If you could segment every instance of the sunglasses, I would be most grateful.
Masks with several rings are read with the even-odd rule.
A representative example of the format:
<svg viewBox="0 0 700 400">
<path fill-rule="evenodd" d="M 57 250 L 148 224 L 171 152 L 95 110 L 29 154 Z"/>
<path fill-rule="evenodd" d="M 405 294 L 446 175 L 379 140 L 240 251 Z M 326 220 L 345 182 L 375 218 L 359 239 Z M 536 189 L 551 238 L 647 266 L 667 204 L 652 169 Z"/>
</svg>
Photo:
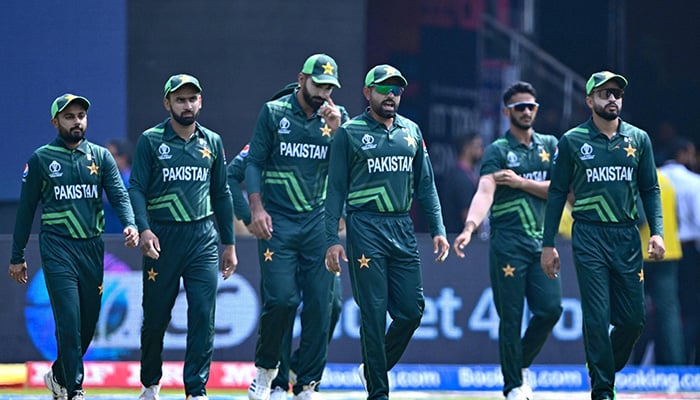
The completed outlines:
<svg viewBox="0 0 700 400">
<path fill-rule="evenodd" d="M 521 112 L 525 111 L 525 109 L 527 109 L 531 111 L 535 111 L 539 107 L 539 103 L 535 102 L 519 102 L 507 105 L 507 108 L 512 109 L 516 111 Z"/>
<path fill-rule="evenodd" d="M 394 94 L 394 96 L 401 96 L 404 90 L 404 88 L 400 86 L 394 85 L 373 85 L 370 87 L 373 87 L 376 92 L 383 95 L 387 95 L 390 93 Z"/>
<path fill-rule="evenodd" d="M 623 97 L 625 92 L 621 89 L 615 88 L 608 88 L 606 89 L 598 89 L 593 92 L 598 94 L 599 99 L 607 100 L 610 96 L 611 95 L 617 100 Z"/>
</svg>

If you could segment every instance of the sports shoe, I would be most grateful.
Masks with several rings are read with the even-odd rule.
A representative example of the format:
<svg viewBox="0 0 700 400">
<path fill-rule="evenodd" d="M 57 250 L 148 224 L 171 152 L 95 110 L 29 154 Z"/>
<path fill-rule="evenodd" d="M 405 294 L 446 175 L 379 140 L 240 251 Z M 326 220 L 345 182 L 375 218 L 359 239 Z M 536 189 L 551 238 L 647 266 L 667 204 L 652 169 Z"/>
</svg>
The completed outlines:
<svg viewBox="0 0 700 400">
<path fill-rule="evenodd" d="M 85 400 L 85 392 L 82 390 L 78 390 L 76 391 L 75 391 L 73 396 L 71 400 Z"/>
<path fill-rule="evenodd" d="M 270 400 L 271 392 L 271 385 L 278 373 L 278 368 L 268 369 L 257 367 L 257 372 L 256 376 L 251 383 L 248 389 L 248 398 L 251 400 Z"/>
<path fill-rule="evenodd" d="M 287 391 L 278 386 L 277 386 L 271 391 L 270 396 L 270 400 L 287 400 Z"/>
<path fill-rule="evenodd" d="M 159 397 L 160 385 L 155 384 L 157 385 L 152 385 L 147 388 L 143 387 L 142 391 L 139 397 L 139 400 L 159 400 Z"/>
<path fill-rule="evenodd" d="M 506 400 L 530 400 L 522 390 L 521 387 L 516 387 L 509 392 L 506 397 Z"/>
<path fill-rule="evenodd" d="M 364 371 L 364 363 L 361 363 L 358 368 L 358 374 L 362 385 L 366 393 L 368 393 L 368 390 L 366 377 Z"/>
<path fill-rule="evenodd" d="M 522 385 L 519 387 L 529 400 L 533 400 L 534 399 L 533 394 L 533 390 L 529 382 L 529 376 L 530 372 L 528 368 L 523 368 L 521 371 L 522 381 Z"/>
<path fill-rule="evenodd" d="M 66 388 L 57 383 L 53 374 L 52 369 L 49 369 L 44 376 L 44 381 L 47 388 L 52 392 L 53 400 L 68 400 L 68 397 Z"/>
<path fill-rule="evenodd" d="M 293 396 L 293 400 L 321 400 L 320 394 L 315 390 L 319 383 L 320 382 L 312 381 L 308 385 L 304 385 L 300 393 Z"/>
</svg>

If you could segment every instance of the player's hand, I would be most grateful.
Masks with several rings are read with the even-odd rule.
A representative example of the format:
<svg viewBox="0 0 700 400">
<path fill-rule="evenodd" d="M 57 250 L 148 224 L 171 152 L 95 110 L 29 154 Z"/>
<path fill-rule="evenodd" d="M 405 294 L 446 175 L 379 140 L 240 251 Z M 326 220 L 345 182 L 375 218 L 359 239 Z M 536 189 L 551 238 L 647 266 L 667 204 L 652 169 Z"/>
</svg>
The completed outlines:
<svg viewBox="0 0 700 400">
<path fill-rule="evenodd" d="M 236 252 L 235 245 L 227 245 L 224 247 L 224 251 L 222 255 L 221 265 L 221 269 L 223 276 L 224 281 L 234 274 L 237 267 L 238 261 Z"/>
<path fill-rule="evenodd" d="M 258 239 L 268 240 L 272 238 L 273 227 L 271 217 L 266 211 L 262 205 L 262 202 L 259 193 L 251 193 L 249 197 L 251 213 L 251 222 L 249 226 L 250 232 Z"/>
<path fill-rule="evenodd" d="M 473 232 L 472 230 L 467 230 L 465 229 L 458 235 L 454 242 L 452 247 L 453 251 L 459 258 L 465 258 L 464 248 L 470 243 Z"/>
<path fill-rule="evenodd" d="M 327 270 L 336 274 L 338 276 L 341 272 L 340 259 L 347 263 L 348 259 L 343 246 L 339 244 L 337 244 L 329 247 L 326 252 L 325 261 L 325 265 Z"/>
<path fill-rule="evenodd" d="M 159 258 L 160 249 L 161 250 L 158 237 L 148 228 L 141 233 L 141 250 L 144 255 L 155 260 Z"/>
<path fill-rule="evenodd" d="M 513 170 L 509 169 L 504 169 L 497 171 L 493 174 L 496 184 L 501 185 L 509 186 L 509 187 L 517 189 L 522 187 L 523 178 L 516 174 Z"/>
<path fill-rule="evenodd" d="M 439 262 L 444 262 L 447 257 L 448 257 L 449 253 L 450 246 L 448 241 L 445 236 L 439 235 L 433 237 L 433 241 L 434 249 L 433 254 L 437 254 L 436 261 Z"/>
<path fill-rule="evenodd" d="M 541 267 L 544 273 L 550 278 L 555 279 L 559 277 L 560 268 L 560 264 L 559 257 L 557 250 L 553 247 L 543 247 L 541 254 Z"/>
<path fill-rule="evenodd" d="M 650 237 L 647 251 L 651 260 L 663 260 L 665 257 L 665 244 L 663 238 L 659 235 L 654 235 Z"/>
<path fill-rule="evenodd" d="M 9 277 L 21 284 L 26 284 L 28 281 L 27 266 L 26 261 L 18 264 L 10 264 L 8 270 Z"/>
<path fill-rule="evenodd" d="M 133 227 L 128 227 L 123 230 L 123 233 L 125 237 L 125 247 L 132 248 L 138 246 L 139 240 L 139 235 L 137 230 Z"/>
<path fill-rule="evenodd" d="M 341 124 L 341 114 L 340 112 L 334 103 L 331 97 L 325 98 L 326 102 L 319 109 L 317 114 L 324 118 L 326 123 L 331 130 L 335 132 Z"/>
</svg>

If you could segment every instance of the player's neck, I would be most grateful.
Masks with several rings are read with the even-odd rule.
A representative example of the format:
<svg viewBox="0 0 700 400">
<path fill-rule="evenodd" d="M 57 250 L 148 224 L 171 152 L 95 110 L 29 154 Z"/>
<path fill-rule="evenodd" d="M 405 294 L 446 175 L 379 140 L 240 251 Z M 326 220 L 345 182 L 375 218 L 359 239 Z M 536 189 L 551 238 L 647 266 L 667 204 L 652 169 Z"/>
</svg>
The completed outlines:
<svg viewBox="0 0 700 400">
<path fill-rule="evenodd" d="M 374 119 L 381 124 L 383 124 L 387 129 L 391 129 L 391 126 L 392 128 L 394 122 L 394 118 L 387 118 L 383 117 L 378 114 L 373 110 L 370 107 L 369 112 L 373 119 Z"/>
<path fill-rule="evenodd" d="M 602 118 L 595 114 L 593 114 L 593 122 L 600 132 L 607 136 L 610 140 L 617 132 L 619 127 L 619 118 L 615 118 L 614 120 L 609 120 Z"/>
<path fill-rule="evenodd" d="M 532 135 L 534 130 L 532 128 L 524 129 L 518 128 L 511 125 L 510 131 L 513 136 L 521 143 L 527 146 L 529 145 L 532 139 Z"/>
<path fill-rule="evenodd" d="M 194 123 L 190 125 L 185 126 L 180 124 L 172 118 L 171 120 L 171 126 L 175 133 L 181 138 L 186 141 L 190 139 L 194 133 L 196 129 L 196 124 Z"/>
</svg>

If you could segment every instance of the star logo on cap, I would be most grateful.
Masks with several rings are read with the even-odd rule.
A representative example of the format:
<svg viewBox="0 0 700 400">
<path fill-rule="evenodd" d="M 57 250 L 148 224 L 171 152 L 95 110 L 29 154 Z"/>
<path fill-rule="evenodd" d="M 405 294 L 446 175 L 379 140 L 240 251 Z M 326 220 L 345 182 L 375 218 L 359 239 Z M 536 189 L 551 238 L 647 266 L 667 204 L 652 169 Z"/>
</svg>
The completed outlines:
<svg viewBox="0 0 700 400">
<path fill-rule="evenodd" d="M 386 66 L 388 67 L 385 67 L 385 74 L 388 75 L 393 75 L 398 74 L 398 71 L 394 68 L 390 66 Z"/>
<path fill-rule="evenodd" d="M 642 268 L 638 274 L 639 278 L 639 282 L 644 282 L 644 272 Z"/>
<path fill-rule="evenodd" d="M 329 128 L 327 124 L 325 124 L 323 128 L 322 126 L 320 129 L 322 133 L 322 136 L 326 136 L 331 137 L 331 131 L 332 131 L 330 127 Z"/>
<path fill-rule="evenodd" d="M 268 247 L 264 253 L 263 252 L 264 257 L 264 261 L 272 261 L 272 257 L 274 253 L 275 252 L 270 251 L 270 250 Z"/>
<path fill-rule="evenodd" d="M 90 171 L 90 175 L 96 175 L 98 174 L 99 166 L 95 164 L 94 159 L 92 163 L 92 164 L 88 166 L 85 167 Z"/>
<path fill-rule="evenodd" d="M 514 277 L 515 268 L 507 264 L 506 267 L 502 268 L 502 269 L 504 272 L 504 277 Z"/>
<path fill-rule="evenodd" d="M 324 75 L 325 74 L 330 75 L 334 75 L 334 67 L 330 62 L 326 62 L 326 64 L 322 65 Z"/>
<path fill-rule="evenodd" d="M 369 261 L 371 261 L 371 258 L 369 258 L 365 257 L 364 253 L 363 253 L 361 258 L 357 259 L 357 260 L 360 264 L 360 268 L 369 268 Z"/>
<path fill-rule="evenodd" d="M 155 283 L 156 277 L 159 273 L 157 272 L 151 267 L 151 268 L 148 272 L 147 270 L 148 278 L 146 278 L 150 281 L 154 281 Z"/>
<path fill-rule="evenodd" d="M 64 96 L 64 100 L 67 102 L 69 102 L 76 98 L 78 96 L 76 96 L 72 94 L 67 94 L 69 95 Z"/>
<path fill-rule="evenodd" d="M 202 158 L 207 158 L 211 159 L 211 151 L 207 148 L 206 147 L 198 150 L 202 153 Z"/>
<path fill-rule="evenodd" d="M 626 156 L 629 157 L 634 157 L 636 152 L 636 149 L 632 147 L 631 143 L 628 143 L 628 147 L 622 149 L 627 153 Z"/>
<path fill-rule="evenodd" d="M 550 154 L 543 148 L 539 154 L 540 158 L 541 158 L 541 162 L 549 162 L 550 160 Z"/>
<path fill-rule="evenodd" d="M 102 295 L 104 290 L 103 286 L 101 283 L 98 287 L 99 296 L 100 295 Z"/>
</svg>

